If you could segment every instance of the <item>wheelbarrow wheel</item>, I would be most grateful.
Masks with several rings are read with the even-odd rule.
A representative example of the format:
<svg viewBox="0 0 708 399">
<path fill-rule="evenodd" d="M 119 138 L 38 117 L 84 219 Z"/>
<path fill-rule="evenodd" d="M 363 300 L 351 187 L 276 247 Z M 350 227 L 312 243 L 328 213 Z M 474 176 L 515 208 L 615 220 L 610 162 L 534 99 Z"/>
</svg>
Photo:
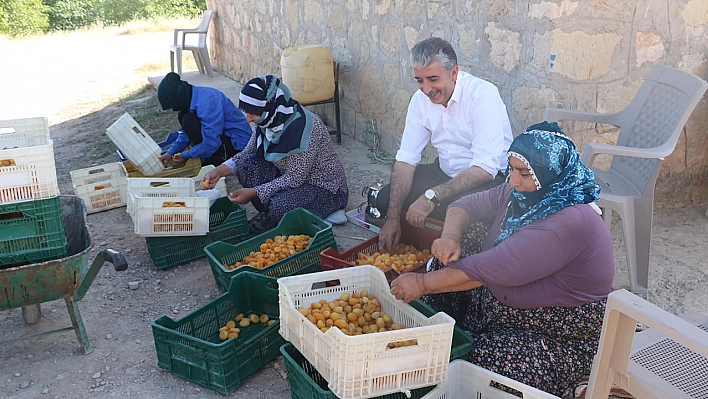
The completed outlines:
<svg viewBox="0 0 708 399">
<path fill-rule="evenodd" d="M 25 323 L 29 325 L 37 323 L 40 320 L 41 314 L 40 304 L 31 305 L 22 307 L 22 312 Z"/>
</svg>

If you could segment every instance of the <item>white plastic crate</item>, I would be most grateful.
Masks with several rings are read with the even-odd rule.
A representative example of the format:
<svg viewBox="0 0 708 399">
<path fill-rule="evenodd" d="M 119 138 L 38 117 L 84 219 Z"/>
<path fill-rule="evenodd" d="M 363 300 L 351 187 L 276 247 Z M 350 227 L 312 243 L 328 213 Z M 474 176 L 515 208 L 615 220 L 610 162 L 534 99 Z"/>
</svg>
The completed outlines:
<svg viewBox="0 0 708 399">
<path fill-rule="evenodd" d="M 127 173 L 121 161 L 98 166 L 71 171 L 70 174 L 75 195 L 83 199 L 87 209 L 87 213 L 94 213 L 127 205 L 128 198 L 127 191 Z"/>
<path fill-rule="evenodd" d="M 444 399 L 465 398 L 488 399 L 518 399 L 518 397 L 491 385 L 492 381 L 496 382 L 521 392 L 524 399 L 561 399 L 556 396 L 550 394 L 490 371 L 463 360 L 455 360 L 450 363 L 449 370 L 449 378 L 423 397 L 422 399 Z"/>
<path fill-rule="evenodd" d="M 151 176 L 164 171 L 164 167 L 159 159 L 161 152 L 160 147 L 132 117 L 127 112 L 106 130 L 106 134 L 121 151 L 124 155 L 135 167 L 141 173 L 146 176 Z"/>
<path fill-rule="evenodd" d="M 53 144 L 50 138 L 47 119 L 43 117 L 31 118 L 0 121 L 0 204 L 51 198 L 59 195 L 53 149 Z"/>
<path fill-rule="evenodd" d="M 195 185 L 195 190 L 201 190 L 201 180 L 207 173 L 216 168 L 213 164 L 201 167 L 200 171 L 196 177 L 194 177 Z M 220 178 L 214 188 L 219 191 L 220 197 L 223 197 L 228 195 L 224 177 Z"/>
<path fill-rule="evenodd" d="M 346 399 L 378 396 L 437 384 L 447 379 L 454 324 L 454 319 L 442 312 L 428 318 L 390 294 L 390 290 L 384 273 L 374 266 L 361 266 L 316 273 L 279 278 L 280 334 L 295 346 L 328 382 L 328 386 L 338 398 Z M 345 293 L 359 292 L 366 289 L 379 300 L 384 311 L 391 316 L 394 322 L 403 324 L 406 329 L 353 336 L 347 336 L 337 328 L 330 328 L 325 334 L 298 312 L 297 307 L 309 307 L 311 303 L 324 299 L 331 301 Z M 389 349 L 388 343 L 417 339 L 417 345 Z"/>
<path fill-rule="evenodd" d="M 31 147 L 48 144 L 51 140 L 49 130 L 48 121 L 46 117 L 35 117 L 33 118 L 27 118 L 8 120 L 0 120 L 0 149 L 16 147 Z"/>
<path fill-rule="evenodd" d="M 136 234 L 147 237 L 204 235 L 209 232 L 209 198 L 196 196 L 194 179 L 190 178 L 127 178 L 128 198 L 127 211 L 133 220 Z M 181 206 L 175 207 L 176 202 Z"/>
</svg>

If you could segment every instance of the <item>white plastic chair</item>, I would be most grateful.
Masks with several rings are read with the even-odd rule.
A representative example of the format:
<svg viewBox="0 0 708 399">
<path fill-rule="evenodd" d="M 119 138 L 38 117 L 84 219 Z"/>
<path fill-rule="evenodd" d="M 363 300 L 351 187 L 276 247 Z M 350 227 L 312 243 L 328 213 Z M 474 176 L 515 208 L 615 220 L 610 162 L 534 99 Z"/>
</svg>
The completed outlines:
<svg viewBox="0 0 708 399">
<path fill-rule="evenodd" d="M 590 399 L 607 399 L 613 383 L 637 398 L 657 399 L 680 398 L 708 398 L 708 315 L 697 313 L 678 317 L 625 290 L 619 290 L 609 294 L 598 351 L 594 359 L 586 397 Z M 643 323 L 648 329 L 635 334 L 637 322 Z"/>
<path fill-rule="evenodd" d="M 209 78 L 213 76 L 213 72 L 206 43 L 207 34 L 214 11 L 215 10 L 205 10 L 201 21 L 198 27 L 193 29 L 175 29 L 173 45 L 170 48 L 170 56 L 171 70 L 175 72 L 175 56 L 177 60 L 177 72 L 181 77 L 182 73 L 182 51 L 192 51 L 194 57 L 200 74 L 208 74 Z M 191 39 L 195 34 L 197 38 L 196 42 L 192 40 L 187 40 L 189 34 Z"/>
<path fill-rule="evenodd" d="M 547 108 L 543 119 L 549 121 L 571 120 L 614 125 L 621 128 L 616 145 L 587 143 L 580 159 L 587 166 L 592 167 L 595 157 L 600 154 L 614 155 L 609 171 L 592 168 L 596 181 L 601 187 L 599 206 L 603 209 L 603 217 L 609 228 L 613 211 L 618 213 L 622 221 L 631 291 L 644 294 L 648 287 L 648 273 L 655 183 L 664 159 L 673 152 L 685 123 L 708 87 L 708 83 L 693 74 L 662 65 L 655 65 L 630 104 L 623 110 L 614 114 L 602 114 Z"/>
</svg>

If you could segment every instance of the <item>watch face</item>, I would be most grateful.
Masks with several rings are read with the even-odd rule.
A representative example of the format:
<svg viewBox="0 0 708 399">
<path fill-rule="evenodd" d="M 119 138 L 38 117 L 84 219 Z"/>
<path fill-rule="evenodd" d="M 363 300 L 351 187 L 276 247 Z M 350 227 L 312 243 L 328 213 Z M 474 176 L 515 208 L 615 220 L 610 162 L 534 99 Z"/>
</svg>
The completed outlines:
<svg viewBox="0 0 708 399">
<path fill-rule="evenodd" d="M 435 193 L 432 189 L 428 189 L 427 191 L 426 189 L 425 195 L 426 199 L 431 200 L 434 198 L 435 198 Z"/>
</svg>

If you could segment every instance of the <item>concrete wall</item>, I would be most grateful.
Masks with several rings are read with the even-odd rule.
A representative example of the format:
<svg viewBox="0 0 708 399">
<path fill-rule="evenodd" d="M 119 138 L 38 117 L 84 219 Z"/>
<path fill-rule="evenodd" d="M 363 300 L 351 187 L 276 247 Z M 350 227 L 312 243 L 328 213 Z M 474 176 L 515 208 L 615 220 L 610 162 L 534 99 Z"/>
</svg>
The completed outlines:
<svg viewBox="0 0 708 399">
<path fill-rule="evenodd" d="M 541 120 L 545 107 L 552 106 L 603 113 L 620 111 L 628 104 L 654 64 L 675 66 L 708 80 L 708 0 L 562 0 L 540 1 L 484 0 L 255 0 L 229 1 L 207 0 L 208 7 L 218 10 L 211 32 L 212 61 L 218 71 L 240 82 L 267 73 L 280 74 L 280 55 L 283 49 L 298 44 L 320 44 L 328 46 L 341 66 L 342 117 L 344 134 L 361 141 L 372 142 L 372 122 L 384 150 L 395 154 L 404 127 L 407 104 L 416 87 L 407 53 L 416 41 L 432 36 L 439 36 L 451 41 L 458 54 L 460 68 L 496 84 L 506 104 L 514 132 L 519 133 L 528 125 Z M 656 191 L 658 206 L 704 202 L 708 196 L 708 104 L 705 96 L 691 117 L 675 152 L 665 162 Z M 581 149 L 586 142 L 614 143 L 617 132 L 608 127 L 577 123 L 563 125 Z M 325 105 L 312 108 L 331 125 L 334 121 L 333 106 Z"/>
</svg>

